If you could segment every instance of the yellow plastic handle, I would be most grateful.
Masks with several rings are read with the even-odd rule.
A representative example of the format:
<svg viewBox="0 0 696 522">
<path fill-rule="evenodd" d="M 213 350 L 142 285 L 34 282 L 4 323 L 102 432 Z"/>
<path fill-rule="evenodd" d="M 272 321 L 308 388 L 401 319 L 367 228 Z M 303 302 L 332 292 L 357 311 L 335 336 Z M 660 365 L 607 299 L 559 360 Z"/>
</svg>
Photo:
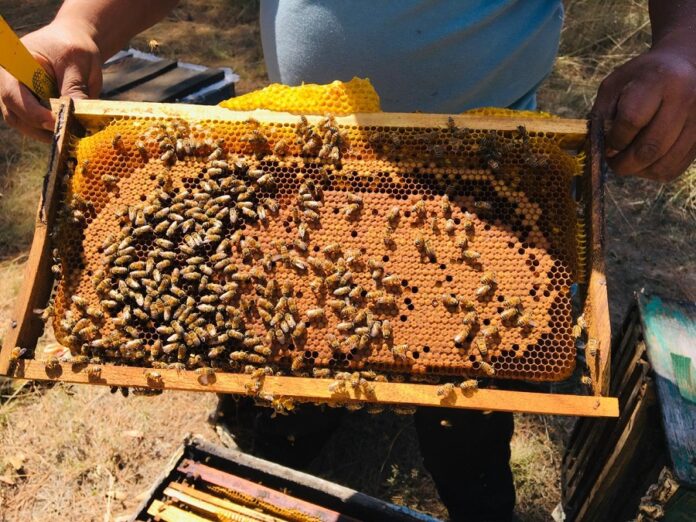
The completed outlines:
<svg viewBox="0 0 696 522">
<path fill-rule="evenodd" d="M 26 86 L 40 98 L 45 100 L 58 96 L 58 90 L 54 80 L 46 72 L 20 40 L 0 14 L 0 51 L 0 66 Z"/>
</svg>

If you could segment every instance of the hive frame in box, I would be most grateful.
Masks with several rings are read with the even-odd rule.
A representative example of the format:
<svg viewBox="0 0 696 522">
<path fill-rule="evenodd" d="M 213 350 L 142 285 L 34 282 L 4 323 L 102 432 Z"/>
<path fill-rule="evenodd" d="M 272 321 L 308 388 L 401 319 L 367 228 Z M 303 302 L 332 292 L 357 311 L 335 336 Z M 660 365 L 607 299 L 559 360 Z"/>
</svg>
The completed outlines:
<svg viewBox="0 0 696 522">
<path fill-rule="evenodd" d="M 569 120 L 472 116 L 453 116 L 456 125 L 473 129 L 513 131 L 523 124 L 530 132 L 549 132 L 561 137 L 563 148 L 587 153 L 588 160 L 578 188 L 587 197 L 582 199 L 591 218 L 586 232 L 589 242 L 587 266 L 589 277 L 585 292 L 592 306 L 585 309 L 589 337 L 597 341 L 595 350 L 588 350 L 586 356 L 593 389 L 593 395 L 578 395 L 482 389 L 465 394 L 458 388 L 455 394 L 442 398 L 435 393 L 435 385 L 422 384 L 374 382 L 374 395 L 368 397 L 353 389 L 340 400 L 347 402 L 376 402 L 398 405 L 438 406 L 470 409 L 606 417 L 618 416 L 618 404 L 616 398 L 608 397 L 610 330 L 603 253 L 603 176 L 601 160 L 601 125 L 591 121 L 589 135 L 585 120 Z M 53 145 L 36 221 L 36 229 L 26 269 L 25 280 L 0 353 L 0 374 L 22 379 L 55 380 L 78 383 L 151 388 L 143 368 L 103 364 L 99 379 L 90 379 L 83 367 L 64 362 L 48 375 L 43 363 L 35 359 L 11 360 L 11 353 L 17 345 L 33 352 L 44 325 L 32 310 L 46 306 L 53 284 L 50 255 L 49 234 L 54 222 L 57 206 L 57 180 L 65 174 L 70 136 L 82 136 L 86 131 L 99 128 L 112 118 L 120 116 L 178 118 L 189 120 L 213 119 L 239 121 L 253 116 L 259 122 L 296 122 L 296 115 L 266 111 L 236 112 L 214 107 L 123 102 L 61 100 L 52 100 L 56 123 Z M 213 383 L 202 385 L 194 371 L 158 370 L 162 376 L 161 388 L 241 394 L 249 394 L 246 386 L 253 381 L 247 374 L 217 373 Z M 283 376 L 269 376 L 264 379 L 263 391 L 274 395 L 325 402 L 336 399 L 327 388 L 330 380 Z M 336 118 L 338 123 L 366 126 L 396 127 L 401 126 L 432 127 L 442 124 L 443 115 L 384 113 L 369 113 Z"/>
</svg>

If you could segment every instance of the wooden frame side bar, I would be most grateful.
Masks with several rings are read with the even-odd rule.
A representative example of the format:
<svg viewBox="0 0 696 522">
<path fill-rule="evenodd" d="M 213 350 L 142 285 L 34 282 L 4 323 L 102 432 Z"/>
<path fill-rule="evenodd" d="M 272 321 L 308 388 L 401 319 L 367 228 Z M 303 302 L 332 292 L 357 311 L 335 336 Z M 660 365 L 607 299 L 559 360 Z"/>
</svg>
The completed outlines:
<svg viewBox="0 0 696 522">
<path fill-rule="evenodd" d="M 604 256 L 605 230 L 605 184 L 606 172 L 603 167 L 604 135 L 602 122 L 594 117 L 589 124 L 590 155 L 588 159 L 590 163 L 590 187 L 591 193 L 590 204 L 591 240 L 590 249 L 591 269 L 588 286 L 588 298 L 592 312 L 592 321 L 588 321 L 588 338 L 598 342 L 596 355 L 586 354 L 593 382 L 594 395 L 607 395 L 609 391 L 611 344 L 611 324 L 609 312 L 605 263 Z"/>
<path fill-rule="evenodd" d="M 48 300 L 52 289 L 54 278 L 51 270 L 50 241 L 49 234 L 52 229 L 57 207 L 57 181 L 65 168 L 70 136 L 74 130 L 73 113 L 74 107 L 71 98 L 60 98 L 58 106 L 54 107 L 56 122 L 48 169 L 44 179 L 44 184 L 35 222 L 35 230 L 24 276 L 24 281 L 8 326 L 0 355 L 0 376 L 8 373 L 12 350 L 17 347 L 33 350 L 39 337 L 43 332 L 44 325 L 40 318 L 32 312 L 36 308 L 43 308 Z"/>
<path fill-rule="evenodd" d="M 436 406 L 453 408 L 601 417 L 618 417 L 618 403 L 617 398 L 481 389 L 465 394 L 457 388 L 453 395 L 444 398 L 437 395 L 437 385 L 373 382 L 374 394 L 365 394 L 347 385 L 346 393 L 332 393 L 327 389 L 332 379 L 318 379 L 301 377 L 269 376 L 264 379 L 260 393 L 293 398 L 308 401 L 365 402 L 401 405 Z M 154 387 L 148 379 L 143 368 L 107 365 L 102 366 L 99 379 L 90 379 L 82 366 L 65 363 L 48 375 L 44 363 L 34 360 L 19 360 L 12 376 L 16 378 L 40 380 L 57 380 L 75 383 L 150 388 Z M 161 389 L 166 389 L 241 394 L 247 395 L 254 382 L 250 376 L 242 374 L 220 373 L 215 375 L 214 382 L 204 385 L 199 382 L 199 375 L 192 371 L 158 370 L 162 381 Z"/>
<path fill-rule="evenodd" d="M 179 118 L 189 120 L 245 121 L 252 118 L 260 122 L 296 124 L 300 115 L 290 113 L 265 110 L 243 111 L 234 111 L 217 106 L 207 106 L 184 104 L 170 104 L 139 102 L 93 100 L 75 100 L 75 116 L 86 128 L 97 128 L 116 117 L 147 118 Z M 550 133 L 563 136 L 563 148 L 578 150 L 582 145 L 587 134 L 587 121 L 578 119 L 497 117 L 464 114 L 451 116 L 456 125 L 473 129 L 516 131 L 521 124 L 530 132 Z M 449 115 L 410 113 L 385 113 L 362 113 L 345 116 L 336 116 L 338 125 L 388 127 L 446 127 Z M 324 116 L 306 116 L 311 123 L 318 121 Z M 50 100 L 55 110 L 56 100 Z"/>
</svg>

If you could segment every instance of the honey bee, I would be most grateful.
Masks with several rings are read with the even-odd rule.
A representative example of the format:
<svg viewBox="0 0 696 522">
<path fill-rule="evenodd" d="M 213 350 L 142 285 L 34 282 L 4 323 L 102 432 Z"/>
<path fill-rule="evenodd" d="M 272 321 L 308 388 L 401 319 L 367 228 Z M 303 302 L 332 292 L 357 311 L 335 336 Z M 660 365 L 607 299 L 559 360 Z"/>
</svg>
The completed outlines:
<svg viewBox="0 0 696 522">
<path fill-rule="evenodd" d="M 394 345 L 391 350 L 394 357 L 400 359 L 404 359 L 407 357 L 407 353 L 409 349 L 409 345 L 407 344 L 401 344 L 399 345 Z"/>
<path fill-rule="evenodd" d="M 14 362 L 21 358 L 27 351 L 25 348 L 18 347 L 14 347 L 11 352 L 10 355 L 10 362 Z"/>
<path fill-rule="evenodd" d="M 453 339 L 455 344 L 464 344 L 466 341 L 471 331 L 471 326 L 467 325 L 465 325 L 463 329 L 455 335 Z"/>
<path fill-rule="evenodd" d="M 394 205 L 388 212 L 386 216 L 387 224 L 391 229 L 395 229 L 398 223 L 400 216 L 400 207 Z"/>
<path fill-rule="evenodd" d="M 160 373 L 154 370 L 146 370 L 144 374 L 148 384 L 153 385 L 161 386 L 163 383 L 163 379 Z"/>
<path fill-rule="evenodd" d="M 359 214 L 362 208 L 362 206 L 358 204 L 353 203 L 348 205 L 347 205 L 344 210 L 344 214 L 348 219 L 352 219 L 356 218 Z"/>
<path fill-rule="evenodd" d="M 88 377 L 88 380 L 98 380 L 101 376 L 101 368 L 99 365 L 95 364 L 91 364 L 87 366 L 86 370 L 85 370 Z"/>
<path fill-rule="evenodd" d="M 467 213 L 464 218 L 461 222 L 462 226 L 465 231 L 466 232 L 470 234 L 474 232 L 475 228 L 473 220 L 471 215 Z"/>
<path fill-rule="evenodd" d="M 491 211 L 493 207 L 493 206 L 490 202 L 486 201 L 476 201 L 474 202 L 474 206 L 477 210 L 484 211 Z"/>
<path fill-rule="evenodd" d="M 276 143 L 273 148 L 273 151 L 274 155 L 281 157 L 286 155 L 288 152 L 289 147 L 286 141 L 282 139 L 281 139 L 276 142 Z"/>
<path fill-rule="evenodd" d="M 598 339 L 590 338 L 587 343 L 587 351 L 589 355 L 593 357 L 596 356 L 599 348 L 599 343 Z"/>
<path fill-rule="evenodd" d="M 375 305 L 378 306 L 386 307 L 391 308 L 396 306 L 396 301 L 394 297 L 395 296 L 388 295 L 384 295 L 375 299 Z"/>
<path fill-rule="evenodd" d="M 444 194 L 441 199 L 440 204 L 443 215 L 443 217 L 447 219 L 451 216 L 452 210 L 450 199 L 448 194 Z"/>
<path fill-rule="evenodd" d="M 312 369 L 312 373 L 314 378 L 327 378 L 331 377 L 331 369 L 327 368 L 316 368 L 316 367 Z"/>
<path fill-rule="evenodd" d="M 389 276 L 384 276 L 381 281 L 382 285 L 388 288 L 390 288 L 394 289 L 400 287 L 400 281 L 398 277 L 394 275 L 387 275 Z"/>
<path fill-rule="evenodd" d="M 429 241 L 422 236 L 418 236 L 414 241 L 414 243 L 421 256 L 429 259 L 433 262 L 436 258 L 435 251 L 433 250 L 431 245 Z"/>
<path fill-rule="evenodd" d="M 475 379 L 468 379 L 461 382 L 459 386 L 462 391 L 467 392 L 473 391 L 478 389 L 478 381 Z"/>
<path fill-rule="evenodd" d="M 346 390 L 346 381 L 344 380 L 336 380 L 332 382 L 331 382 L 328 387 L 328 391 L 333 394 L 337 394 L 344 393 Z"/>
<path fill-rule="evenodd" d="M 448 398 L 455 394 L 455 385 L 452 383 L 445 383 L 437 388 L 436 392 L 438 397 Z"/>
<path fill-rule="evenodd" d="M 454 220 L 452 219 L 447 219 L 445 225 L 445 232 L 450 235 L 454 234 L 456 231 L 456 224 Z M 460 246 L 458 240 L 457 245 L 460 248 L 466 248 L 466 245 L 463 247 Z"/>
<path fill-rule="evenodd" d="M 480 282 L 485 285 L 489 285 L 491 286 L 495 285 L 497 281 L 495 272 L 491 271 L 488 271 L 483 273 L 480 279 Z"/>
<path fill-rule="evenodd" d="M 297 356 L 292 359 L 291 367 L 291 371 L 294 372 L 298 372 L 302 370 L 304 366 L 304 361 L 302 357 L 301 356 Z"/>
<path fill-rule="evenodd" d="M 118 149 L 122 147 L 123 143 L 121 134 L 117 133 L 113 136 L 111 144 L 114 149 Z"/>
<path fill-rule="evenodd" d="M 500 314 L 501 320 L 505 321 L 509 321 L 513 319 L 519 314 L 519 310 L 516 308 L 505 308 Z"/>
<path fill-rule="evenodd" d="M 421 199 L 412 206 L 411 211 L 416 217 L 418 219 L 422 221 L 427 217 L 427 209 L 425 201 Z"/>
<path fill-rule="evenodd" d="M 385 339 L 390 339 L 392 336 L 392 329 L 390 321 L 388 319 L 384 319 L 381 324 L 381 328 L 382 336 Z"/>
<path fill-rule="evenodd" d="M 483 284 L 476 289 L 475 294 L 478 299 L 482 299 L 489 295 L 492 291 L 492 286 L 488 284 Z"/>
<path fill-rule="evenodd" d="M 384 244 L 386 248 L 392 250 L 396 248 L 397 246 L 392 234 L 390 230 L 388 229 L 387 229 L 382 238 Z"/>
<path fill-rule="evenodd" d="M 364 292 L 364 290 L 362 286 L 361 285 L 357 285 L 349 292 L 348 296 L 352 299 L 354 300 L 361 299 Z"/>
<path fill-rule="evenodd" d="M 339 243 L 330 243 L 322 248 L 322 252 L 328 256 L 335 257 L 340 255 L 342 251 L 341 246 Z"/>
<path fill-rule="evenodd" d="M 581 327 L 577 324 L 574 324 L 572 328 L 572 334 L 575 339 L 579 339 L 582 335 L 583 331 Z"/>
<path fill-rule="evenodd" d="M 168 166 L 171 166 L 176 162 L 177 158 L 175 152 L 176 151 L 169 149 L 171 150 L 167 150 L 160 156 L 160 160 L 164 165 Z"/>
<path fill-rule="evenodd" d="M 195 369 L 195 372 L 198 376 L 197 381 L 202 385 L 207 385 L 211 384 L 215 382 L 215 370 L 210 367 L 203 367 Z"/>
<path fill-rule="evenodd" d="M 109 186 L 116 184 L 118 181 L 118 177 L 108 174 L 103 174 L 101 177 L 102 182 L 106 185 Z"/>
<path fill-rule="evenodd" d="M 498 335 L 499 333 L 499 329 L 495 326 L 490 326 L 490 327 L 483 329 L 481 332 L 485 339 L 488 340 Z"/>
<path fill-rule="evenodd" d="M 441 300 L 445 308 L 451 309 L 460 307 L 459 306 L 459 301 L 456 297 L 456 296 L 449 294 L 444 294 L 441 296 Z"/>
<path fill-rule="evenodd" d="M 55 356 L 49 356 L 44 362 L 44 366 L 46 371 L 49 372 L 55 371 L 60 368 L 60 363 L 59 359 Z"/>
<path fill-rule="evenodd" d="M 581 384 L 585 385 L 586 386 L 591 386 L 593 382 L 590 376 L 586 375 L 583 375 L 580 380 Z"/>
<path fill-rule="evenodd" d="M 470 249 L 467 249 L 462 251 L 461 255 L 461 259 L 465 261 L 471 262 L 475 262 L 479 260 L 481 256 L 482 255 L 478 252 Z"/>
<path fill-rule="evenodd" d="M 488 376 L 491 377 L 496 374 L 495 368 L 490 364 L 484 361 L 480 363 L 480 367 L 483 372 Z"/>
<path fill-rule="evenodd" d="M 507 309 L 513 308 L 517 308 L 521 307 L 522 303 L 522 302 L 521 298 L 517 297 L 513 297 L 507 299 L 503 301 L 502 306 Z"/>
<path fill-rule="evenodd" d="M 84 298 L 78 295 L 75 295 L 71 296 L 71 301 L 77 306 L 82 309 L 86 309 L 88 306 L 88 301 Z"/>
<path fill-rule="evenodd" d="M 518 316 L 517 321 L 517 326 L 521 327 L 522 328 L 534 328 L 535 324 L 530 317 L 526 314 L 522 314 Z"/>
</svg>

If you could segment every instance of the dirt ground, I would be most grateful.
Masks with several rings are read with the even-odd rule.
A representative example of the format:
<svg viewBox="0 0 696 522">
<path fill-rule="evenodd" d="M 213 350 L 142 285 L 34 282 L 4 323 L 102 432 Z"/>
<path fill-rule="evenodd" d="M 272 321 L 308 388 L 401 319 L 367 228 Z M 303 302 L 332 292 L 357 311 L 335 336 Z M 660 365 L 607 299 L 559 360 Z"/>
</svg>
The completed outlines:
<svg viewBox="0 0 696 522">
<path fill-rule="evenodd" d="M 187 432 L 199 433 L 212 442 L 220 442 L 206 419 L 216 402 L 212 395 L 170 392 L 151 398 L 111 395 L 108 389 L 65 385 L 45 386 L 4 382 L 0 391 L 0 520 L 10 521 L 71 519 L 82 520 L 123 520 L 132 511 Z M 611 177 L 607 189 L 607 256 L 611 317 L 616 327 L 636 291 L 644 286 L 665 295 L 694 300 L 696 296 L 696 215 L 693 208 L 693 191 L 632 179 Z M 645 3 L 631 0 L 569 0 L 561 52 L 552 76 L 541 86 L 539 108 L 568 117 L 584 117 L 590 106 L 599 81 L 612 68 L 648 46 L 649 36 Z M 445 518 L 446 513 L 420 460 L 411 418 L 387 414 L 372 419 L 360 412 L 352 415 L 312 466 L 312 471 L 338 483 Z M 186 0 L 164 21 L 133 40 L 133 45 L 147 51 L 150 39 L 158 40 L 160 54 L 189 62 L 232 67 L 241 77 L 237 93 L 250 91 L 266 83 L 258 30 L 258 10 L 255 1 L 243 2 Z M 33 218 L 48 149 L 19 137 L 0 123 L 0 208 L 0 325 L 6 325 L 12 303 L 22 282 L 22 273 L 33 228 Z M 563 445 L 573 419 L 518 414 L 512 448 L 512 463 L 518 494 L 517 515 L 524 521 L 546 521 L 560 498 L 559 468 Z M 59 3 L 55 0 L 0 1 L 0 12 L 19 33 L 26 33 L 50 21 Z"/>
</svg>

